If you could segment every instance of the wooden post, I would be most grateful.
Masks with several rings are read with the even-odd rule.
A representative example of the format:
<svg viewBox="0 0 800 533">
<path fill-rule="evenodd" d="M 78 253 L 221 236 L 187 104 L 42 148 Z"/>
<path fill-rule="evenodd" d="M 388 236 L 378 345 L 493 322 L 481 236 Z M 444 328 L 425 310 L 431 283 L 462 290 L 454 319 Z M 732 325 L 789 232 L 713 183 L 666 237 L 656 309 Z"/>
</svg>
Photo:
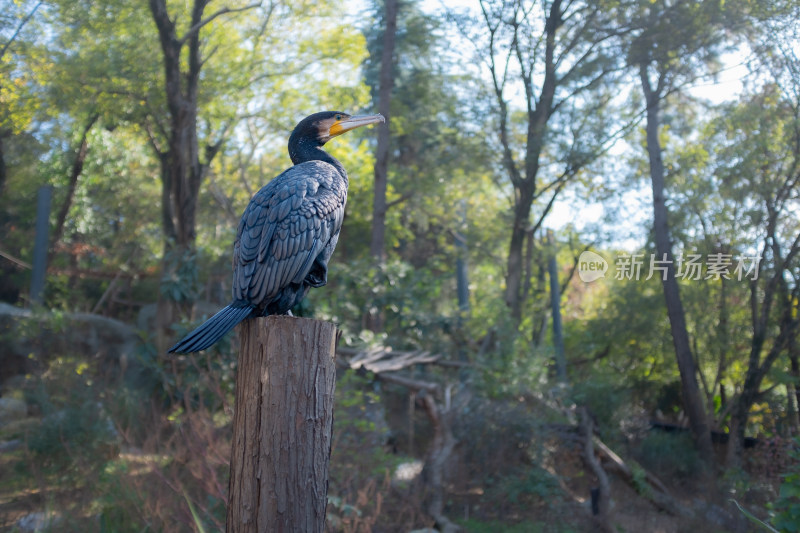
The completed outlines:
<svg viewBox="0 0 800 533">
<path fill-rule="evenodd" d="M 315 533 L 324 531 L 332 431 L 335 379 L 334 359 L 337 330 L 333 323 L 283 316 L 245 320 L 240 327 L 240 352 L 237 378 L 226 532 Z"/>
</svg>

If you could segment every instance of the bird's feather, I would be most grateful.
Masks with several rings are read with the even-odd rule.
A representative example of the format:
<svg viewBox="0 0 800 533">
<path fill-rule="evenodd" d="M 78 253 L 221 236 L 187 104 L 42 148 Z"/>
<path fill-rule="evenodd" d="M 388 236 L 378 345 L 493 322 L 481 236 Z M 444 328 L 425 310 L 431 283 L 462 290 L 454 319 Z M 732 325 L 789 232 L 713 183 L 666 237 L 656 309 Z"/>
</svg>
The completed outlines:
<svg viewBox="0 0 800 533">
<path fill-rule="evenodd" d="M 279 296 L 280 291 L 290 282 L 301 283 L 308 274 L 317 256 L 322 253 L 334 234 L 338 235 L 342 222 L 347 193 L 346 184 L 335 167 L 323 161 L 309 161 L 288 169 L 265 186 L 256 194 L 242 217 L 234 250 L 234 271 L 233 292 L 234 300 L 261 304 Z"/>
</svg>

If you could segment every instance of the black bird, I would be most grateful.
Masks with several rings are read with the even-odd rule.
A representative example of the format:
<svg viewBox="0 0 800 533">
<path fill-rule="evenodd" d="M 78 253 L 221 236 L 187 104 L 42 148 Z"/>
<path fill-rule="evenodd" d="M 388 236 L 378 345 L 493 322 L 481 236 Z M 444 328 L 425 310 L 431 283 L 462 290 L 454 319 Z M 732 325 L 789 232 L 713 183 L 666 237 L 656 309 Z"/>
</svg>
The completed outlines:
<svg viewBox="0 0 800 533">
<path fill-rule="evenodd" d="M 216 342 L 237 324 L 247 318 L 288 313 L 292 307 L 303 299 L 310 287 L 321 287 L 327 283 L 328 262 L 337 243 L 344 215 L 349 178 L 342 164 L 321 148 L 334 137 L 358 127 L 384 121 L 383 115 L 351 116 L 343 112 L 327 111 L 309 115 L 297 125 L 289 138 L 288 151 L 294 166 L 284 171 L 261 189 L 252 199 L 244 212 L 238 228 L 233 257 L 232 303 L 221 310 L 171 348 L 169 352 L 186 353 L 204 350 Z"/>
</svg>

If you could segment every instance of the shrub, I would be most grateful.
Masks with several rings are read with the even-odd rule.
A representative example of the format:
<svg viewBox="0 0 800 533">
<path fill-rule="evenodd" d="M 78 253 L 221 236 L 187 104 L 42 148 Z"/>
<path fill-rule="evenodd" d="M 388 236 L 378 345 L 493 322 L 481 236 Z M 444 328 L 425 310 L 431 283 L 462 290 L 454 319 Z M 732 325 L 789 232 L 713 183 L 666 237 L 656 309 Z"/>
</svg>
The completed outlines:
<svg viewBox="0 0 800 533">
<path fill-rule="evenodd" d="M 645 467 L 653 470 L 663 475 L 685 479 L 690 477 L 702 467 L 702 463 L 699 458 L 689 432 L 678 432 L 670 433 L 658 431 L 651 431 L 640 444 L 639 452 L 640 460 Z"/>
<path fill-rule="evenodd" d="M 783 480 L 779 492 L 779 496 L 772 506 L 775 512 L 773 524 L 779 531 L 792 533 L 800 532 L 800 438 L 795 438 L 793 447 L 789 454 L 791 462 L 786 472 L 782 474 Z"/>
</svg>

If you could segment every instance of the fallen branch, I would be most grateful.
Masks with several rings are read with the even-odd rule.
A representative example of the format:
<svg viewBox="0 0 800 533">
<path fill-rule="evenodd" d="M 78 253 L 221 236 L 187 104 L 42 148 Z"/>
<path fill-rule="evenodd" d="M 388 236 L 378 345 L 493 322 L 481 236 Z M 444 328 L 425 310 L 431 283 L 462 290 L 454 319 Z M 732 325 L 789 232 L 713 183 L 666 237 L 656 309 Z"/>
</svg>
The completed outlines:
<svg viewBox="0 0 800 533">
<path fill-rule="evenodd" d="M 362 367 L 372 372 L 377 373 L 387 372 L 399 370 L 410 367 L 416 364 L 423 364 L 432 363 L 438 360 L 442 356 L 425 351 L 396 352 L 390 349 L 381 347 L 360 352 L 349 359 L 348 364 L 351 368 L 358 368 Z"/>
<path fill-rule="evenodd" d="M 580 426 L 583 437 L 583 445 L 584 459 L 598 479 L 597 497 L 592 488 L 592 513 L 596 526 L 601 530 L 605 532 L 609 532 L 613 531 L 610 514 L 610 485 L 607 474 L 598 460 L 595 455 L 593 433 L 593 423 L 585 406 L 580 409 L 581 422 Z"/>
<path fill-rule="evenodd" d="M 653 503 L 657 508 L 674 516 L 680 516 L 690 518 L 694 516 L 692 509 L 679 504 L 669 493 L 665 485 L 654 475 L 636 463 L 636 467 L 644 472 L 644 480 L 650 485 L 644 489 L 636 483 L 633 470 L 623 460 L 598 438 L 594 436 L 593 441 L 601 456 L 608 461 L 610 467 L 620 474 L 623 480 L 641 495 Z"/>
<path fill-rule="evenodd" d="M 395 374 L 383 373 L 375 375 L 379 380 L 396 384 L 403 386 L 415 392 L 424 391 L 430 393 L 434 393 L 438 392 L 440 388 L 438 384 L 434 383 L 415 380 Z"/>
</svg>

